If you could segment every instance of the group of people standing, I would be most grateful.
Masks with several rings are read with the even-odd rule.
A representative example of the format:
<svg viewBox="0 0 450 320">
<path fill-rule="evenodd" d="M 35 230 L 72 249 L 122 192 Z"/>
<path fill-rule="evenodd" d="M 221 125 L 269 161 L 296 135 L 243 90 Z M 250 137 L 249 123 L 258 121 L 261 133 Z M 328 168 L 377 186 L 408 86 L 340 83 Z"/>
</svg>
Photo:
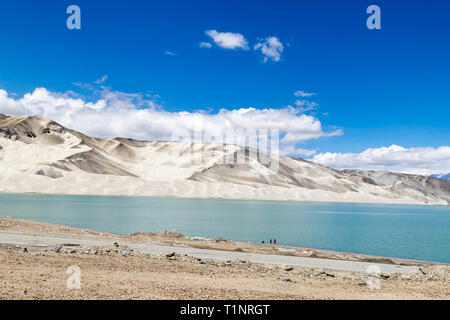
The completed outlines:
<svg viewBox="0 0 450 320">
<path fill-rule="evenodd" d="M 269 242 L 271 243 L 269 244 L 274 244 L 274 246 L 277 242 L 277 239 L 275 238 L 272 239 L 272 237 Z M 265 241 L 262 241 L 262 244 L 265 244 Z"/>
</svg>

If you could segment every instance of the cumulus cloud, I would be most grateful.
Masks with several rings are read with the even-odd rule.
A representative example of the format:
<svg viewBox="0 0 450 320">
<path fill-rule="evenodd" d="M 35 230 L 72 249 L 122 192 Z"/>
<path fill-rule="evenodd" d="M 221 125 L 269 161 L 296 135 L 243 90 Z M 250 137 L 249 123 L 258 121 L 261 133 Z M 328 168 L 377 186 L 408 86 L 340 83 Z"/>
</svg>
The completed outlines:
<svg viewBox="0 0 450 320">
<path fill-rule="evenodd" d="M 223 137 L 227 131 L 242 132 L 243 137 L 250 130 L 280 130 L 280 149 L 291 150 L 296 154 L 300 154 L 294 145 L 309 140 L 343 133 L 339 130 L 325 132 L 320 121 L 313 116 L 302 114 L 301 110 L 292 107 L 259 109 L 253 108 L 243 108 L 231 110 L 223 109 L 216 113 L 209 113 L 202 111 L 191 112 L 187 111 L 175 112 L 166 111 L 147 95 L 138 93 L 126 93 L 112 90 L 103 86 L 95 93 L 99 96 L 93 101 L 86 101 L 73 92 L 64 93 L 52 92 L 44 88 L 38 88 L 19 99 L 10 98 L 5 90 L 0 90 L 0 112 L 9 115 L 38 115 L 55 121 L 67 127 L 92 136 L 104 138 L 121 137 L 128 137 L 141 140 L 172 140 L 179 132 L 193 134 L 201 130 L 205 135 L 205 142 L 214 137 Z"/>
<path fill-rule="evenodd" d="M 297 97 L 308 98 L 316 95 L 316 93 L 311 93 L 305 92 L 301 90 L 297 90 L 299 91 L 294 92 L 294 95 Z"/>
<path fill-rule="evenodd" d="M 176 56 L 176 53 L 175 53 L 171 51 L 164 51 L 164 54 L 167 55 L 172 56 Z"/>
<path fill-rule="evenodd" d="M 225 32 L 219 32 L 216 30 L 208 30 L 204 33 L 209 36 L 217 46 L 226 49 L 231 49 L 233 50 L 238 49 L 249 50 L 250 48 L 247 39 L 243 35 L 239 33 Z M 269 61 L 279 62 L 285 46 L 283 44 L 278 38 L 274 36 L 270 36 L 262 39 L 258 39 L 258 41 L 253 47 L 254 50 L 261 52 L 264 57 L 263 62 L 265 63 Z M 202 48 L 211 48 L 212 44 L 209 42 L 202 42 L 198 45 Z"/>
<path fill-rule="evenodd" d="M 27 110 L 18 102 L 12 98 L 8 96 L 8 93 L 4 90 L 0 89 L 0 113 L 2 113 L 10 115 L 17 115 L 26 114 Z"/>
<path fill-rule="evenodd" d="M 284 46 L 281 42 L 277 37 L 271 36 L 259 41 L 254 47 L 254 50 L 260 50 L 264 56 L 264 62 L 266 62 L 270 60 L 277 62 L 279 62 L 281 58 L 281 55 L 284 50 Z"/>
<path fill-rule="evenodd" d="M 442 146 L 437 148 L 427 147 L 406 148 L 396 145 L 389 146 L 391 147 L 370 148 L 360 153 L 322 153 L 314 156 L 313 161 L 337 169 L 356 169 L 385 170 L 397 172 L 420 174 L 426 175 L 450 172 L 450 146 Z"/>
<path fill-rule="evenodd" d="M 211 37 L 215 44 L 220 47 L 226 49 L 231 49 L 233 50 L 238 49 L 249 50 L 248 43 L 244 36 L 240 33 L 224 32 L 219 32 L 216 30 L 208 30 L 204 32 L 210 37 Z"/>
</svg>

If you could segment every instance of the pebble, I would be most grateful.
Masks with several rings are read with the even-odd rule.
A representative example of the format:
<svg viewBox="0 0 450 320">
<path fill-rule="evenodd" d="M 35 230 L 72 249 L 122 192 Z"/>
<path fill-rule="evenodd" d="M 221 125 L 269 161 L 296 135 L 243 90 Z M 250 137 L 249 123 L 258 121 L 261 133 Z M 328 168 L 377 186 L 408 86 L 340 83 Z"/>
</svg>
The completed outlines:
<svg viewBox="0 0 450 320">
<path fill-rule="evenodd" d="M 287 270 L 288 272 L 293 270 L 294 268 L 290 266 L 288 266 L 284 268 L 286 272 Z"/>
<path fill-rule="evenodd" d="M 368 283 L 364 282 L 365 283 L 358 283 L 359 286 L 368 286 Z"/>
</svg>

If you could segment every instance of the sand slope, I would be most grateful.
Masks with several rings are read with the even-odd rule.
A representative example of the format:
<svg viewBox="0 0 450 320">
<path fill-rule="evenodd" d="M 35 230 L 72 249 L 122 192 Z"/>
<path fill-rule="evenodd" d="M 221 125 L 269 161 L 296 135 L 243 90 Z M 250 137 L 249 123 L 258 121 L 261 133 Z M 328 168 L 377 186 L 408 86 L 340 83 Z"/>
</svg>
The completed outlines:
<svg viewBox="0 0 450 320">
<path fill-rule="evenodd" d="M 120 138 L 107 140 L 92 138 L 43 118 L 26 116 L 10 117 L 0 115 L 0 192 L 23 193 L 27 192 L 44 193 L 114 195 L 157 196 L 240 199 L 317 201 L 389 203 L 450 204 L 450 181 L 441 180 L 427 177 L 392 174 L 388 183 L 385 177 L 360 171 L 338 171 L 304 160 L 265 154 L 257 154 L 254 150 L 233 145 L 197 144 L 157 141 L 149 142 Z M 229 159 L 240 159 L 235 163 Z"/>
</svg>

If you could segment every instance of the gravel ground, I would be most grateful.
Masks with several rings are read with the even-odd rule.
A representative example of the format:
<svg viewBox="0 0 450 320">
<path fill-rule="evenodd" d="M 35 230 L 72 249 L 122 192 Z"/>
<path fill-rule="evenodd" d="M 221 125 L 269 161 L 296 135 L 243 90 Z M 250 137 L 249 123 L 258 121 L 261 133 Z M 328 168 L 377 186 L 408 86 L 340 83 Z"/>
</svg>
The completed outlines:
<svg viewBox="0 0 450 320">
<path fill-rule="evenodd" d="M 111 242 L 111 246 L 93 247 L 75 247 L 68 245 L 56 248 L 24 248 L 19 246 L 7 245 L 0 246 L 0 299 L 450 299 L 450 267 L 446 265 L 424 265 L 415 272 L 399 274 L 381 274 L 373 277 L 365 273 L 335 272 L 319 269 L 255 264 L 240 260 L 222 262 L 206 261 L 179 255 L 150 255 L 132 251 L 129 247 Z M 118 239 L 116 235 L 98 233 L 91 231 L 6 218 L 0 218 L 0 231 L 4 231 L 27 234 L 57 234 L 106 239 Z M 158 235 L 141 234 L 123 237 L 148 241 L 185 244 L 188 242 L 199 243 L 199 240 L 186 239 L 173 231 Z M 67 281 L 75 277 L 67 272 L 69 266 L 77 266 L 80 271 L 80 289 L 70 289 L 67 285 Z M 249 249 L 231 241 L 227 246 Z M 201 240 L 209 247 L 214 244 Z M 225 246 L 224 241 L 218 243 Z"/>
<path fill-rule="evenodd" d="M 0 253 L 0 299 L 450 299 L 450 269 L 445 266 L 423 267 L 422 272 L 398 275 L 392 274 L 377 278 L 366 275 L 301 268 L 292 268 L 251 264 L 244 261 L 234 261 L 221 263 L 205 261 L 182 256 L 151 256 L 128 252 L 124 247 L 100 247 L 96 248 L 63 248 L 58 252 L 22 252 L 20 248 L 3 249 Z M 67 282 L 72 275 L 67 274 L 68 266 L 78 266 L 80 270 L 80 289 L 68 289 Z M 370 288 L 371 281 L 377 286 Z"/>
</svg>

